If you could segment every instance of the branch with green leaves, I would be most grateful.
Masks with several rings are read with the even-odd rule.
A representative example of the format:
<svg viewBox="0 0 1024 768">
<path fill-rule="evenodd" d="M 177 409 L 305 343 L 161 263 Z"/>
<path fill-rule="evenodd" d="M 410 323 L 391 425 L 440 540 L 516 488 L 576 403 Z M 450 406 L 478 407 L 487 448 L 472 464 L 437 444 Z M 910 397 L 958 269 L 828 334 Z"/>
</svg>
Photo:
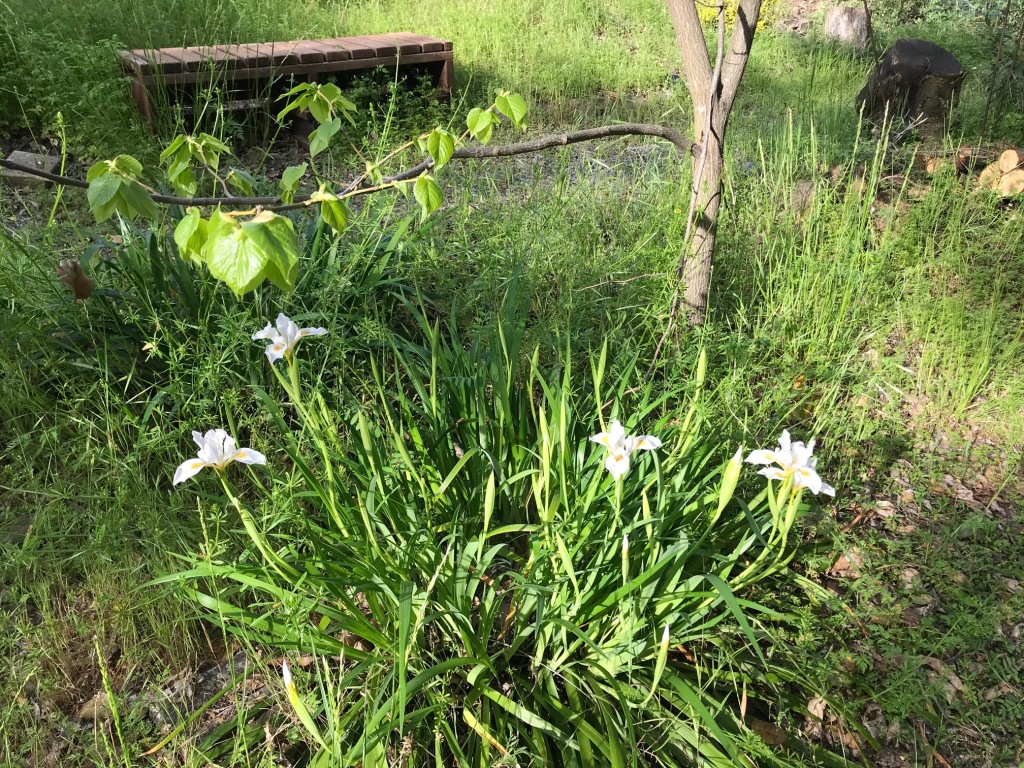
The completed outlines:
<svg viewBox="0 0 1024 768">
<path fill-rule="evenodd" d="M 41 171 L 0 159 L 0 167 L 23 171 L 63 185 L 86 189 L 90 207 L 98 223 L 117 215 L 129 220 L 157 217 L 157 204 L 184 206 L 186 212 L 174 229 L 174 239 L 182 257 L 206 268 L 240 297 L 267 280 L 286 292 L 293 289 L 297 275 L 299 244 L 292 220 L 277 214 L 314 206 L 325 224 L 340 234 L 348 224 L 348 199 L 392 189 L 413 197 L 425 219 L 443 205 L 443 193 L 434 175 L 452 160 L 508 157 L 604 138 L 635 135 L 663 138 L 690 155 L 697 149 L 689 139 L 670 127 L 647 124 L 620 124 L 563 133 L 508 145 L 489 145 L 495 129 L 505 118 L 520 130 L 526 127 L 527 104 L 520 95 L 499 90 L 493 103 L 485 109 L 475 107 L 467 114 L 465 130 L 458 133 L 439 127 L 402 145 L 374 163 L 367 162 L 365 171 L 339 190 L 316 169 L 315 158 L 329 147 L 344 118 L 351 122 L 355 107 L 334 84 L 301 83 L 282 97 L 289 99 L 277 120 L 296 110 L 311 115 L 317 126 L 309 135 L 309 161 L 284 169 L 278 196 L 256 196 L 256 178 L 237 168 L 222 174 L 221 161 L 231 148 L 210 134 L 178 135 L 158 157 L 166 180 L 177 195 L 160 194 L 144 184 L 142 163 L 127 154 L 95 163 L 89 170 L 85 182 Z M 419 151 L 423 159 L 416 165 L 386 176 L 383 169 L 410 149 Z M 312 194 L 297 194 L 310 171 L 317 188 Z M 196 197 L 202 185 L 221 196 Z M 201 208 L 216 208 L 204 218 Z"/>
</svg>

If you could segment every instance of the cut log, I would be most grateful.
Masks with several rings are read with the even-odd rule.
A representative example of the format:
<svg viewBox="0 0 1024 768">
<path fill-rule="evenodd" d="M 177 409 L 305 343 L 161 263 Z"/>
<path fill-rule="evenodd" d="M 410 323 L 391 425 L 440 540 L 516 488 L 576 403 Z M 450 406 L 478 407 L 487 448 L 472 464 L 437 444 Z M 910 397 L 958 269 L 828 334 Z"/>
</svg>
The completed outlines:
<svg viewBox="0 0 1024 768">
<path fill-rule="evenodd" d="M 1013 148 L 1005 151 L 1001 154 L 998 160 L 998 165 L 1001 172 L 1007 173 L 1023 166 L 1024 166 L 1024 150 Z"/>
<path fill-rule="evenodd" d="M 1004 174 L 1000 179 L 996 191 L 1003 197 L 1009 197 L 1019 195 L 1024 193 L 1024 169 L 1016 169 Z"/>
<path fill-rule="evenodd" d="M 956 168 L 958 173 L 965 174 L 972 172 L 977 168 L 985 165 L 989 157 L 989 153 L 983 149 L 970 147 L 969 145 L 962 145 L 958 150 L 956 160 Z"/>
<path fill-rule="evenodd" d="M 979 186 L 994 189 L 998 182 L 1002 172 L 997 161 L 985 167 L 979 176 L 978 181 Z"/>
</svg>

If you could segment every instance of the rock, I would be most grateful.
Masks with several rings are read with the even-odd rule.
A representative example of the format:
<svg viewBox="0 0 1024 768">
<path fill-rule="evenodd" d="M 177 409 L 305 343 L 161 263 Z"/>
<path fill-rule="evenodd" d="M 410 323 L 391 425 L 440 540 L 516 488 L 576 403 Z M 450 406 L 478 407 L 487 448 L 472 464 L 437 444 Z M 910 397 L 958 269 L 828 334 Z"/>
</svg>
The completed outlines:
<svg viewBox="0 0 1024 768">
<path fill-rule="evenodd" d="M 56 169 L 60 159 L 55 156 L 38 154 L 20 151 L 14 151 L 6 158 L 10 162 L 52 173 Z M 0 180 L 4 185 L 14 188 L 26 188 L 40 186 L 47 183 L 44 179 L 21 171 L 4 168 L 0 168 Z"/>
<path fill-rule="evenodd" d="M 833 40 L 851 46 L 859 52 L 864 52 L 870 37 L 870 21 L 866 9 L 862 7 L 833 7 L 826 10 L 824 32 L 826 39 Z"/>
<path fill-rule="evenodd" d="M 966 73 L 957 58 L 938 45 L 924 40 L 904 38 L 897 41 L 887 50 L 857 97 L 856 104 L 866 117 L 878 120 L 897 115 L 908 121 L 920 121 L 919 132 L 932 137 L 939 137 L 944 134 L 951 107 L 955 105 Z"/>
</svg>

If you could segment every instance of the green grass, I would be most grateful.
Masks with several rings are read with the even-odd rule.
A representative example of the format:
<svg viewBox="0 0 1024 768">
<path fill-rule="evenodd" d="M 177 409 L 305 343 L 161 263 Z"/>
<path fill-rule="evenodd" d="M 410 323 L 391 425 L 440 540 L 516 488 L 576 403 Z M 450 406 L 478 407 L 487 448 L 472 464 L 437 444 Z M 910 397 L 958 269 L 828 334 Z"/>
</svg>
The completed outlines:
<svg viewBox="0 0 1024 768">
<path fill-rule="evenodd" d="M 372 366 L 395 339 L 420 338 L 401 298 L 425 295 L 431 320 L 454 321 L 465 340 L 484 336 L 515 279 L 526 304 L 524 345 L 550 364 L 568 340 L 578 350 L 609 344 L 609 377 L 622 375 L 632 354 L 649 355 L 664 326 L 685 219 L 687 167 L 636 142 L 619 141 L 534 159 L 454 165 L 445 179 L 447 209 L 388 248 L 407 208 L 381 200 L 366 207 L 343 240 L 304 254 L 302 281 L 288 300 L 269 289 L 236 301 L 204 273 L 186 270 L 162 285 L 155 272 L 174 263 L 139 230 L 91 226 L 81 198 L 69 190 L 48 227 L 51 192 L 35 194 L 42 212 L 13 239 L 0 236 L 0 617 L 0 647 L 8 661 L 0 678 L 0 762 L 40 764 L 79 706 L 105 688 L 93 636 L 105 655 L 112 692 L 124 701 L 213 653 L 223 637 L 193 621 L 197 607 L 180 600 L 180 585 L 140 586 L 157 575 L 182 569 L 178 555 L 236 556 L 246 545 L 235 516 L 217 497 L 170 490 L 170 473 L 191 450 L 189 431 L 227 425 L 271 452 L 276 432 L 254 401 L 253 387 L 274 385 L 251 334 L 279 310 L 333 329 L 317 351 L 315 374 L 329 403 L 373 398 Z M 801 438 L 820 437 L 821 471 L 841 492 L 808 535 L 795 570 L 827 585 L 831 596 L 774 582 L 755 600 L 795 616 L 768 650 L 774 663 L 805 671 L 805 683 L 856 722 L 876 704 L 895 735 L 887 748 L 922 766 L 935 764 L 932 748 L 954 765 L 1009 764 L 1020 751 L 1020 595 L 1002 581 L 1020 576 L 1024 377 L 1020 376 L 1022 270 L 1020 213 L 951 175 L 891 180 L 910 165 L 910 150 L 880 146 L 856 124 L 850 107 L 868 63 L 803 39 L 767 33 L 760 36 L 736 116 L 709 326 L 669 342 L 655 379 L 667 391 L 690 376 L 699 344 L 709 352 L 709 397 L 702 414 L 732 445 L 767 446 L 785 425 Z M 0 55 L 6 73 L 0 96 L 9 131 L 26 122 L 44 133 L 62 109 L 74 151 L 101 156 L 129 148 L 152 157 L 159 149 L 137 124 L 112 60 L 115 47 L 350 34 L 402 27 L 453 38 L 470 104 L 493 85 L 516 88 L 534 100 L 534 131 L 627 118 L 661 120 L 688 128 L 681 86 L 666 83 L 678 60 L 664 8 L 657 2 L 490 4 L 275 3 L 105 4 L 74 4 L 57 22 L 52 7 L 15 1 L 0 7 L 11 43 Z M 969 66 L 959 128 L 969 137 L 979 124 L 985 49 L 954 26 L 935 24 L 910 30 L 949 45 Z M 62 758 L 69 764 L 122 764 L 120 739 L 100 727 L 75 734 Z M 52 277 L 53 260 L 87 254 L 102 293 L 73 305 Z M 222 764 L 271 764 L 261 736 L 237 727 L 224 735 Z M 828 577 L 833 539 L 861 556 L 861 578 Z M 795 734 L 802 718 L 790 699 L 753 713 Z M 808 177 L 818 181 L 813 204 L 799 216 L 790 202 L 793 186 Z M 140 714 L 123 705 L 125 741 L 153 740 Z M 972 498 L 959 498 L 947 475 L 964 484 Z M 859 163 L 867 169 L 863 193 L 853 180 Z M 3 222 L 19 203 L 4 197 Z M 964 686 L 949 696 L 950 671 Z M 837 748 L 835 725 L 822 741 Z M 841 182 L 825 177 L 839 163 Z M 189 764 L 206 764 L 192 747 Z M 883 29 L 888 40 L 909 30 Z"/>
</svg>

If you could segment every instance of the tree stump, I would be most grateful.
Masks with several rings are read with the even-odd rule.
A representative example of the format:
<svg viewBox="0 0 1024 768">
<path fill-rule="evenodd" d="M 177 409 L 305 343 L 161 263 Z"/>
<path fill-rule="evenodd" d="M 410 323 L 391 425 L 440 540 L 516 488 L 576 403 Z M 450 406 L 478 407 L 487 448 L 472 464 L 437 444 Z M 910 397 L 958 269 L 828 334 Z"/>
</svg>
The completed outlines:
<svg viewBox="0 0 1024 768">
<path fill-rule="evenodd" d="M 833 7 L 826 11 L 824 32 L 826 39 L 833 40 L 851 46 L 859 52 L 864 52 L 867 46 L 869 38 L 869 26 L 870 22 L 865 8 L 843 7 Z"/>
<path fill-rule="evenodd" d="M 944 134 L 951 109 L 956 103 L 965 74 L 962 64 L 948 51 L 929 41 L 905 38 L 896 41 L 885 53 L 857 98 L 856 104 L 868 118 L 878 120 L 891 119 L 897 116 L 909 121 L 919 121 L 918 132 L 931 137 L 940 137 Z"/>
</svg>

